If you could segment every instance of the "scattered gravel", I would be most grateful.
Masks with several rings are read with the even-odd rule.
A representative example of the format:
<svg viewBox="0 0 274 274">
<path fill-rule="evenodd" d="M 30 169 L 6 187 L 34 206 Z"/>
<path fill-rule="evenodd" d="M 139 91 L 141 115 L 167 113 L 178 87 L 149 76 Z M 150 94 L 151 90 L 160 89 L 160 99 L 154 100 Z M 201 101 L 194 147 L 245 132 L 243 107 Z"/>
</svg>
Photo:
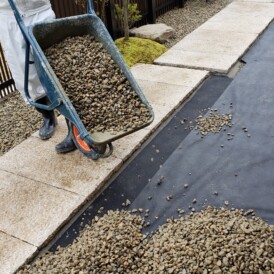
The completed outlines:
<svg viewBox="0 0 274 274">
<path fill-rule="evenodd" d="M 110 211 L 101 218 L 96 217 L 90 226 L 85 227 L 78 238 L 68 247 L 60 248 L 54 253 L 48 253 L 39 258 L 31 265 L 26 265 L 17 274 L 60 273 L 79 273 L 83 274 L 94 273 L 140 273 L 163 274 L 167 273 L 190 274 L 219 274 L 223 273 L 228 274 L 232 273 L 239 274 L 269 274 L 274 273 L 274 227 L 269 225 L 259 218 L 254 216 L 248 218 L 249 211 L 245 213 L 241 210 L 217 209 L 209 206 L 206 210 L 189 215 L 183 218 L 172 220 L 163 225 L 153 235 L 143 235 L 141 230 L 145 223 L 142 218 L 125 211 Z"/>
<path fill-rule="evenodd" d="M 193 31 L 205 22 L 211 17 L 217 13 L 221 10 L 228 4 L 233 1 L 229 0 L 187 0 L 185 4 L 184 8 L 177 8 L 170 11 L 158 17 L 156 21 L 158 23 L 164 23 L 174 29 L 176 34 L 175 38 L 165 44 L 166 47 L 171 47 L 185 37 L 185 36 Z"/>
<path fill-rule="evenodd" d="M 31 107 L 25 104 L 17 92 L 15 96 L 11 96 L 4 101 L 0 101 L 0 156 L 27 138 L 41 126 L 41 116 Z M 227 5 L 232 0 L 209 0 L 207 3 L 206 0 L 188 0 L 183 9 L 174 9 L 157 18 L 157 22 L 165 23 L 175 29 L 177 34 L 176 38 L 169 42 L 166 46 L 170 47 L 182 39 L 187 34 L 195 29 L 209 18 Z"/>
</svg>

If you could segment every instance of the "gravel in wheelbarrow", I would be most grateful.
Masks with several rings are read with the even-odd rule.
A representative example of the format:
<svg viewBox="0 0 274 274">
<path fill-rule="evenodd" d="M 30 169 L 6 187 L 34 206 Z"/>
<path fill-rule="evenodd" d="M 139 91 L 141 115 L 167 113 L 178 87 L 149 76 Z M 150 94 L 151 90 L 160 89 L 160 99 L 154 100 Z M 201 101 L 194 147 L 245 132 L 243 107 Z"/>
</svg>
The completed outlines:
<svg viewBox="0 0 274 274">
<path fill-rule="evenodd" d="M 90 35 L 80 36 L 69 37 L 59 43 L 53 45 L 44 52 L 46 56 L 65 92 L 69 98 L 82 122 L 89 133 L 99 132 L 103 132 L 107 131 L 114 135 L 118 132 L 127 131 L 131 129 L 138 128 L 150 121 L 151 115 L 147 108 L 140 99 L 119 67 L 114 61 L 109 53 L 104 49 L 103 45 Z"/>
</svg>

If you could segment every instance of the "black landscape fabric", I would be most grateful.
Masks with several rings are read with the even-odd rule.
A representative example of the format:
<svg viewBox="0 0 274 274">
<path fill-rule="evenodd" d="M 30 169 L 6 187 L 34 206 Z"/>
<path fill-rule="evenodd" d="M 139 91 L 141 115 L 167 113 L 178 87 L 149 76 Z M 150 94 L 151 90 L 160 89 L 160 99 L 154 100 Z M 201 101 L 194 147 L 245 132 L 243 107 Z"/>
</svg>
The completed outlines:
<svg viewBox="0 0 274 274">
<path fill-rule="evenodd" d="M 273 62 L 274 60 L 274 45 L 273 47 L 274 39 L 274 22 L 272 22 L 261 36 L 255 43 L 249 51 L 243 56 L 242 60 L 248 63 L 255 61 L 261 62 L 262 61 L 268 61 Z"/>
<path fill-rule="evenodd" d="M 177 209 L 183 209 L 187 212 L 200 210 L 208 205 L 219 207 L 240 208 L 245 210 L 252 209 L 267 222 L 274 224 L 274 96 L 274 59 L 266 60 L 257 56 L 256 61 L 249 61 L 225 91 L 212 108 L 220 114 L 232 114 L 232 127 L 215 134 L 211 132 L 203 138 L 194 130 L 185 138 L 153 178 L 151 183 L 147 185 L 135 200 L 130 208 L 137 208 L 141 207 L 150 209 L 150 226 L 145 230 L 152 231 L 172 216 L 177 217 Z M 160 177 L 164 178 L 159 186 L 158 181 Z M 148 195 L 154 196 L 151 200 L 146 199 Z M 274 44 L 273 38 L 269 46 Z"/>
</svg>

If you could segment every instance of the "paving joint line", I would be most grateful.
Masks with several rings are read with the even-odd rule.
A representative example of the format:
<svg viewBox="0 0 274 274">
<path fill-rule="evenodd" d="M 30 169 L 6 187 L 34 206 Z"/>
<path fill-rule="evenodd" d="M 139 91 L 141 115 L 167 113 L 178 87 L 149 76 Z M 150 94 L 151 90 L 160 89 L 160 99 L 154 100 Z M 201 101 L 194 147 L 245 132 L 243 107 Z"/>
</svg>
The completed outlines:
<svg viewBox="0 0 274 274">
<path fill-rule="evenodd" d="M 34 245 L 35 244 L 30 243 L 27 241 L 23 239 L 17 237 L 6 232 L 2 230 L 0 230 L 0 232 L 15 239 L 25 243 L 34 247 L 38 249 L 38 246 Z M 31 257 L 30 259 L 32 259 Z"/>
<path fill-rule="evenodd" d="M 53 188 L 65 191 L 72 194 L 76 194 L 78 196 L 85 197 L 85 196 L 76 192 L 71 191 L 54 185 L 43 182 L 36 179 L 27 177 L 23 175 L 15 173 L 11 171 L 10 171 L 0 168 L 0 171 L 3 171 L 16 176 L 32 181 L 36 183 L 38 183 L 42 184 L 46 186 L 49 186 Z M 15 184 L 19 184 L 21 183 L 17 183 Z"/>
</svg>

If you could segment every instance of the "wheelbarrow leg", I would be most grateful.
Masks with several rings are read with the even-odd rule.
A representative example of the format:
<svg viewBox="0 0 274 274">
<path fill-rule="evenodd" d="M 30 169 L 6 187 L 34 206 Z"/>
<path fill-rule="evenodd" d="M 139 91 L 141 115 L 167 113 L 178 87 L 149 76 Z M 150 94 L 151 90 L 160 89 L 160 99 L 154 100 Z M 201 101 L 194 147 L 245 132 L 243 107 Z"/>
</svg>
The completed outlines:
<svg viewBox="0 0 274 274">
<path fill-rule="evenodd" d="M 72 133 L 71 124 L 67 118 L 66 117 L 66 122 L 68 130 L 68 133 L 64 140 L 55 146 L 55 149 L 58 154 L 61 153 L 67 153 L 73 151 L 77 149 L 72 138 Z"/>
<path fill-rule="evenodd" d="M 57 120 L 53 110 L 47 110 L 36 108 L 37 111 L 42 114 L 43 119 L 43 123 L 39 131 L 39 135 L 42 140 L 46 140 L 52 137 L 55 131 L 55 128 L 57 124 Z M 49 103 L 47 97 L 44 97 L 39 99 L 35 102 L 45 105 L 48 105 Z"/>
</svg>

